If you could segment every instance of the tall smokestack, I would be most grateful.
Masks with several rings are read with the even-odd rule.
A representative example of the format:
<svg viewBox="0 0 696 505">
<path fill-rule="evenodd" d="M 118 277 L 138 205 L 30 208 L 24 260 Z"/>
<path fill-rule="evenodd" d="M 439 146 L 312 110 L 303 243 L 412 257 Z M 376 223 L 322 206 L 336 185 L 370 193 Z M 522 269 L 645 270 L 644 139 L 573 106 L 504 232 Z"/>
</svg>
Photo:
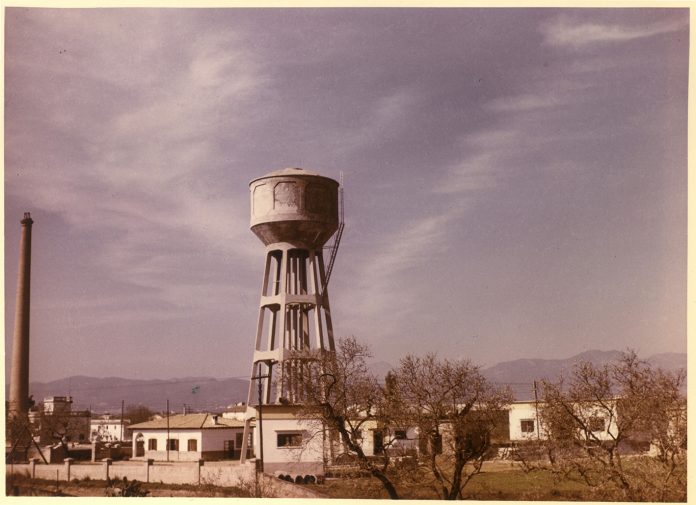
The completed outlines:
<svg viewBox="0 0 696 505">
<path fill-rule="evenodd" d="M 30 281 L 31 259 L 31 234 L 33 221 L 28 211 L 21 221 L 22 229 L 20 245 L 19 265 L 16 296 L 16 305 L 11 378 L 9 402 L 9 412 L 19 416 L 27 413 L 29 406 L 29 345 L 30 311 Z"/>
</svg>

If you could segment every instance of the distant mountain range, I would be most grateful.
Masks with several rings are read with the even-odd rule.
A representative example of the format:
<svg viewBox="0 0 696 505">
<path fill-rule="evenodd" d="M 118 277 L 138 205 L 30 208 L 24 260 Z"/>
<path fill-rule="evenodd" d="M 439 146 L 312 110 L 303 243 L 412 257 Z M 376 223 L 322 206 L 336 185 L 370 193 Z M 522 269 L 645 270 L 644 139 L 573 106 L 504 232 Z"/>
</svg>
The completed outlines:
<svg viewBox="0 0 696 505">
<path fill-rule="evenodd" d="M 122 402 L 126 407 L 130 405 L 144 405 L 156 411 L 165 411 L 168 399 L 171 411 L 182 411 L 185 404 L 194 410 L 220 411 L 229 405 L 246 401 L 249 384 L 247 380 L 234 378 L 220 379 L 205 377 L 189 377 L 164 380 L 139 380 L 115 377 L 100 378 L 81 376 L 74 376 L 49 382 L 35 382 L 30 384 L 30 392 L 37 402 L 48 396 L 73 395 L 75 409 L 90 409 L 96 413 L 108 412 L 119 415 Z M 566 359 L 521 359 L 503 362 L 481 370 L 488 380 L 497 384 L 510 385 L 516 398 L 520 400 L 534 398 L 533 382 L 540 379 L 557 380 L 563 375 L 569 374 L 576 363 L 586 360 L 598 366 L 613 361 L 622 354 L 618 351 L 590 350 Z M 646 359 L 655 366 L 670 371 L 687 368 L 687 355 L 683 353 L 661 353 Z M 382 361 L 370 364 L 370 371 L 379 378 L 383 378 L 392 367 L 389 363 Z M 9 389 L 6 384 L 6 398 Z"/>
<path fill-rule="evenodd" d="M 208 377 L 188 377 L 163 380 L 140 380 L 115 377 L 99 378 L 83 376 L 74 376 L 48 382 L 34 382 L 30 384 L 30 393 L 37 403 L 49 396 L 72 396 L 74 401 L 73 410 L 89 409 L 96 413 L 110 412 L 119 416 L 122 402 L 126 408 L 130 405 L 144 405 L 155 411 L 166 411 L 167 399 L 171 411 L 183 411 L 185 405 L 194 410 L 221 411 L 228 405 L 246 400 L 249 384 L 247 380 L 233 378 L 219 379 Z M 6 397 L 10 388 L 6 384 Z"/>
<path fill-rule="evenodd" d="M 517 400 L 534 399 L 534 380 L 546 379 L 553 382 L 558 380 L 563 376 L 569 376 L 575 365 L 581 362 L 589 362 L 600 367 L 621 357 L 622 353 L 616 350 L 610 351 L 590 350 L 565 359 L 521 359 L 503 362 L 482 370 L 483 374 L 489 381 L 500 384 L 509 384 Z M 663 353 L 654 355 L 646 359 L 652 365 L 671 372 L 681 369 L 687 370 L 687 353 Z"/>
</svg>

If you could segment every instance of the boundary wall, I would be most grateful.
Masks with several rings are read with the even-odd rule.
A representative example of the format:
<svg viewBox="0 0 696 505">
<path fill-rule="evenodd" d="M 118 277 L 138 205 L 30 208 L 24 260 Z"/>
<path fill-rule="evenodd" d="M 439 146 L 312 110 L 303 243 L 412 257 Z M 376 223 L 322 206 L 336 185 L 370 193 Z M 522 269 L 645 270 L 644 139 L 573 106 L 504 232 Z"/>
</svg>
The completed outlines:
<svg viewBox="0 0 696 505">
<path fill-rule="evenodd" d="M 94 463 L 67 461 L 61 464 L 41 464 L 37 463 L 6 465 L 6 474 L 26 475 L 33 478 L 64 481 L 88 478 L 95 480 L 120 479 L 126 476 L 129 481 L 136 480 L 143 482 L 160 482 L 170 484 L 198 484 L 230 487 L 244 485 L 254 485 L 255 477 L 255 466 L 252 461 L 248 464 L 213 463 L 207 462 L 201 466 L 198 462 L 188 463 L 169 463 L 155 462 L 148 466 L 147 461 L 137 462 L 111 462 L 107 461 Z M 272 496 L 288 498 L 327 498 L 323 494 L 276 478 L 265 473 L 263 479 L 265 492 Z"/>
<path fill-rule="evenodd" d="M 6 465 L 6 473 L 23 474 L 33 478 L 65 481 L 69 480 L 89 478 L 94 480 L 119 479 L 137 480 L 143 482 L 159 482 L 171 484 L 207 484 L 219 486 L 236 486 L 246 482 L 254 482 L 254 464 L 233 464 L 217 465 L 209 463 L 200 466 L 198 462 L 184 463 L 168 463 L 158 462 L 148 465 L 147 461 L 139 462 L 105 462 L 87 463 L 66 462 L 61 464 L 39 464 L 35 463 Z"/>
</svg>

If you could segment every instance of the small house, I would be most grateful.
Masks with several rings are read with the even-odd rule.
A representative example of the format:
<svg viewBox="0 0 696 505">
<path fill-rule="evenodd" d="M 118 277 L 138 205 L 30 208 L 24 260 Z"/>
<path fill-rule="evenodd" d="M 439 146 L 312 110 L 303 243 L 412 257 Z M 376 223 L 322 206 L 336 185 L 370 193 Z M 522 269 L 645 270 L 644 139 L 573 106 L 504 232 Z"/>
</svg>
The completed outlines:
<svg viewBox="0 0 696 505">
<path fill-rule="evenodd" d="M 254 435 L 256 443 L 263 437 L 263 452 L 264 472 L 269 473 L 282 472 L 290 474 L 305 475 L 309 474 L 318 475 L 324 475 L 324 443 L 321 422 L 305 419 L 300 414 L 301 407 L 294 405 L 262 405 L 262 432 L 257 429 Z"/>
<path fill-rule="evenodd" d="M 244 422 L 233 419 L 224 418 L 220 415 L 208 413 L 186 413 L 135 424 L 129 427 L 132 439 L 134 457 L 162 461 L 195 461 L 199 459 L 209 460 L 240 459 L 243 436 Z"/>
</svg>

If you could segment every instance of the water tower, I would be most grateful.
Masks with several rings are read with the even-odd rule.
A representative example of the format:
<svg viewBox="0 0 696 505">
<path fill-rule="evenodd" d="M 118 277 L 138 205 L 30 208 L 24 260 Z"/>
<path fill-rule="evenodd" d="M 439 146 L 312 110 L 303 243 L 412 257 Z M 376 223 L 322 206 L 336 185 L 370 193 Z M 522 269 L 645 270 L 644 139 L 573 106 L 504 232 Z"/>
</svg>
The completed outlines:
<svg viewBox="0 0 696 505">
<path fill-rule="evenodd" d="M 262 404 L 290 404 L 301 403 L 303 397 L 302 382 L 309 372 L 306 360 L 323 352 L 334 352 L 334 340 L 327 286 L 343 228 L 343 220 L 339 213 L 339 183 L 332 179 L 298 168 L 286 168 L 253 180 L 250 184 L 251 210 L 251 229 L 266 246 L 266 254 L 259 309 L 252 369 L 252 376 L 257 379 L 250 381 L 247 405 L 251 405 L 256 398 L 255 386 L 260 387 Z M 328 263 L 325 267 L 323 252 L 325 244 L 335 234 Z M 248 422 L 245 427 L 244 442 L 247 446 Z"/>
</svg>

